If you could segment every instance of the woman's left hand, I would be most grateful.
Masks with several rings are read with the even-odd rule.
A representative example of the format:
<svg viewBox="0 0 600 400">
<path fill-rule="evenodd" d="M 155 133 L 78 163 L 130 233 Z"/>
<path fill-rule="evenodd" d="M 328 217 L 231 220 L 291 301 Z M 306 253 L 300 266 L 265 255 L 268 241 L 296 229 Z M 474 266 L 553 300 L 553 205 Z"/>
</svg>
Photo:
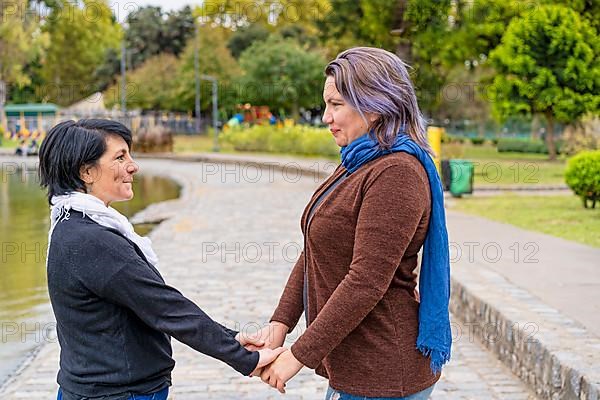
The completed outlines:
<svg viewBox="0 0 600 400">
<path fill-rule="evenodd" d="M 249 351 L 256 351 L 261 350 L 265 347 L 265 342 L 260 336 L 255 334 L 254 335 L 242 334 L 240 331 L 235 337 L 236 340 Z"/>
<path fill-rule="evenodd" d="M 285 383 L 297 374 L 304 366 L 302 363 L 297 360 L 290 350 L 286 350 L 274 361 L 263 369 L 261 374 L 261 378 L 264 382 L 277 389 L 282 393 L 285 393 Z"/>
</svg>

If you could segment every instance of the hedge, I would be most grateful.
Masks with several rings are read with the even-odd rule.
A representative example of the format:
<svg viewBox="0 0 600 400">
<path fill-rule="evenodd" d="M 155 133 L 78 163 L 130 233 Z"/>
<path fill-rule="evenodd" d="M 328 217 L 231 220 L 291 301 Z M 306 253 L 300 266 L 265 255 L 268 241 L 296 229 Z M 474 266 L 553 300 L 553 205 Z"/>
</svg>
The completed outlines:
<svg viewBox="0 0 600 400">
<path fill-rule="evenodd" d="M 233 145 L 234 149 L 240 151 L 269 152 L 308 155 L 315 155 L 327 157 L 334 157 L 339 155 L 340 148 L 336 145 L 332 136 L 328 130 L 299 125 L 291 127 L 287 127 L 279 128 L 274 126 L 256 125 L 249 128 L 232 128 L 220 135 L 223 142 Z"/>
<path fill-rule="evenodd" d="M 548 150 L 546 145 L 543 141 L 539 140 L 508 139 L 504 138 L 498 140 L 497 147 L 498 152 L 508 152 L 531 153 L 548 154 Z M 557 151 L 559 154 L 562 146 L 561 141 L 557 141 L 556 144 Z"/>
</svg>

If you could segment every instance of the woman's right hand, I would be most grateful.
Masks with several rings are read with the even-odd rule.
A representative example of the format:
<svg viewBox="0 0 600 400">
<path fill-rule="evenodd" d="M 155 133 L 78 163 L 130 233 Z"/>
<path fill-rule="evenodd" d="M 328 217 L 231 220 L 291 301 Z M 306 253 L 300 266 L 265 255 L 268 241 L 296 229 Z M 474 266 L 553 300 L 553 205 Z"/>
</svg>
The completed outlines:
<svg viewBox="0 0 600 400">
<path fill-rule="evenodd" d="M 252 335 L 248 335 L 246 342 L 251 342 L 243 346 L 248 350 L 255 351 L 265 349 L 275 349 L 281 347 L 285 340 L 289 327 L 281 322 L 273 321 Z M 258 347 L 250 343 L 258 341 L 259 340 L 264 342 L 263 346 Z"/>
<path fill-rule="evenodd" d="M 279 355 L 287 350 L 286 348 L 282 347 L 277 348 L 273 349 L 268 348 L 258 351 L 259 355 L 259 360 L 257 365 L 254 371 L 249 375 L 250 377 L 262 374 L 261 373 L 263 368 L 273 362 Z"/>
</svg>

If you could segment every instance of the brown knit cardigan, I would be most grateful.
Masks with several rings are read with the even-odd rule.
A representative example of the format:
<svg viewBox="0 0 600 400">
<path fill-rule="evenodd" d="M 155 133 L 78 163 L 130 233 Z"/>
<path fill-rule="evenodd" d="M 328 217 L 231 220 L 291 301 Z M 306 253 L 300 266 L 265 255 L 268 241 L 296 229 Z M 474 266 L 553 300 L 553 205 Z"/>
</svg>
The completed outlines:
<svg viewBox="0 0 600 400">
<path fill-rule="evenodd" d="M 339 184 L 317 207 L 308 227 L 307 216 L 313 203 L 338 178 L 347 172 L 342 165 L 317 189 L 302 216 L 301 225 L 305 240 L 304 249 L 293 269 L 271 321 L 280 321 L 293 330 L 304 311 L 303 290 L 305 271 L 307 278 L 307 305 L 309 326 L 290 349 L 301 363 L 328 379 L 334 389 L 360 396 L 375 397 L 403 397 L 423 390 L 436 382 L 440 376 L 432 373 L 429 360 L 416 349 L 419 303 L 415 296 L 417 257 L 426 235 L 431 207 L 429 184 L 425 170 L 416 158 L 402 151 L 381 157 L 366 164 Z"/>
</svg>

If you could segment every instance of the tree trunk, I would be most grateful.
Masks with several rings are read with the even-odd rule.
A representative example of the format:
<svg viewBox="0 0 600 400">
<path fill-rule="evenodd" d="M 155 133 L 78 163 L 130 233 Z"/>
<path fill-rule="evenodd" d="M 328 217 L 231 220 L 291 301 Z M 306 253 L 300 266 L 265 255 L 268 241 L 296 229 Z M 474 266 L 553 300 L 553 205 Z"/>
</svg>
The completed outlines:
<svg viewBox="0 0 600 400">
<path fill-rule="evenodd" d="M 484 139 L 485 137 L 485 120 L 482 118 L 480 118 L 478 122 L 478 137 Z"/>
<path fill-rule="evenodd" d="M 300 118 L 300 114 L 298 102 L 296 101 L 293 102 L 291 113 L 292 111 L 292 120 L 293 118 L 295 122 L 298 122 Z"/>
<path fill-rule="evenodd" d="M 545 141 L 547 146 L 548 151 L 550 160 L 556 160 L 557 155 L 556 152 L 556 148 L 554 140 L 554 121 L 553 116 L 551 112 L 546 112 L 547 124 L 547 129 L 545 137 Z"/>
<path fill-rule="evenodd" d="M 403 62 L 410 64 L 412 64 L 412 43 L 408 38 L 409 28 L 408 24 L 404 19 L 404 15 L 408 7 L 409 0 L 398 0 L 393 18 L 391 34 L 400 36 L 400 40 L 396 49 L 396 53 Z"/>
<path fill-rule="evenodd" d="M 532 141 L 540 139 L 539 138 L 539 130 L 540 124 L 539 115 L 535 114 L 534 114 L 532 119 L 531 128 L 531 133 L 530 131 L 531 139 Z"/>
</svg>

